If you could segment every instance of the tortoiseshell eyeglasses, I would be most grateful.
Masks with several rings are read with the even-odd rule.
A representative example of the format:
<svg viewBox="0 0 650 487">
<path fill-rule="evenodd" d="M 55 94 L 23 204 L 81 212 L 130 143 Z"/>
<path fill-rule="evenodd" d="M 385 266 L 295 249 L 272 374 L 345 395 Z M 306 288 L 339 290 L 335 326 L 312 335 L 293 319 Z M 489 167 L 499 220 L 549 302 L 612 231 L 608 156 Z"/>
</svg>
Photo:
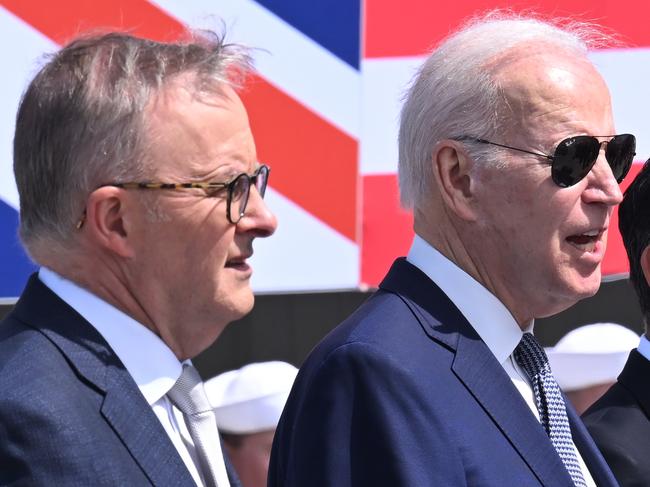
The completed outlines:
<svg viewBox="0 0 650 487">
<path fill-rule="evenodd" d="M 154 189 L 172 190 L 195 189 L 203 189 L 208 197 L 216 196 L 222 190 L 227 189 L 227 211 L 226 215 L 230 223 L 237 224 L 245 214 L 246 209 L 249 198 L 251 185 L 255 186 L 262 199 L 265 195 L 270 169 L 267 165 L 260 165 L 252 176 L 242 172 L 229 182 L 203 182 L 181 183 L 147 182 L 116 182 L 103 184 L 99 187 L 111 186 L 126 189 L 143 189 L 147 190 Z M 77 225 L 78 229 L 82 227 L 85 219 L 83 217 Z"/>
</svg>

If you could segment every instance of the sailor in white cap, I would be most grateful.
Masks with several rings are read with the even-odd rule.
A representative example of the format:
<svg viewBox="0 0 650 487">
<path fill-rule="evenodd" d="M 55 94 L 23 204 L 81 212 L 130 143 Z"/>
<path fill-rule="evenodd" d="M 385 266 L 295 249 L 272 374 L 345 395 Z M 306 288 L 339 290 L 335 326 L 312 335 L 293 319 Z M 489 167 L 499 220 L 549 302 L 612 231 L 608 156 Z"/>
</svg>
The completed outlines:
<svg viewBox="0 0 650 487">
<path fill-rule="evenodd" d="M 266 487 L 268 467 L 274 433 L 297 373 L 298 369 L 287 362 L 273 361 L 246 365 L 240 369 L 223 373 L 205 382 L 205 389 L 216 416 L 218 428 L 222 436 L 227 453 L 239 476 L 243 487 Z"/>
<path fill-rule="evenodd" d="M 639 345 L 639 336 L 631 330 L 621 325 L 610 323 L 595 323 L 574 329 L 559 340 L 555 347 L 546 349 L 552 371 L 559 385 L 580 415 L 614 384 L 624 366 L 630 351 Z"/>
</svg>

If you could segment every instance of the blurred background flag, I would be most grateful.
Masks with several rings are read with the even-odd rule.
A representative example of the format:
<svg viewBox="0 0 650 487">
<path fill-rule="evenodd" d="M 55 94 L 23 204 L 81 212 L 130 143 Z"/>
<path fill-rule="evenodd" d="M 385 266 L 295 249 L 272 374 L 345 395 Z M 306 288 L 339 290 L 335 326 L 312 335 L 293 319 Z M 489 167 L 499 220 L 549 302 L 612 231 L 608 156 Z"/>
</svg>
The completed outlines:
<svg viewBox="0 0 650 487">
<path fill-rule="evenodd" d="M 650 102 L 644 88 L 650 69 L 650 33 L 644 25 L 650 6 L 629 0 L 614 3 L 603 0 L 526 1 L 514 2 L 467 0 L 446 5 L 425 0 L 309 0 L 151 0 L 54 0 L 45 7 L 39 0 L 0 0 L 0 60 L 5 69 L 0 81 L 0 241 L 0 297 L 18 296 L 33 266 L 21 248 L 16 233 L 19 203 L 12 172 L 12 143 L 14 119 L 22 91 L 41 64 L 42 56 L 85 30 L 127 29 L 137 35 L 163 40 L 183 35 L 188 27 L 217 29 L 226 28 L 229 40 L 257 48 L 254 52 L 258 75 L 251 79 L 243 94 L 258 147 L 258 158 L 273 167 L 267 199 L 281 222 L 275 237 L 256 242 L 253 284 L 257 292 L 279 292 L 354 289 L 377 285 L 395 256 L 405 254 L 412 238 L 411 215 L 399 209 L 396 177 L 397 159 L 396 139 L 401 95 L 428 51 L 464 18 L 478 11 L 500 7 L 593 21 L 618 34 L 623 47 L 590 53 L 610 85 L 618 133 L 631 132 L 638 136 L 638 163 L 650 154 L 647 108 Z M 613 219 L 604 273 L 615 277 L 627 273 L 626 258 Z M 640 167 L 635 165 L 624 187 Z"/>
</svg>

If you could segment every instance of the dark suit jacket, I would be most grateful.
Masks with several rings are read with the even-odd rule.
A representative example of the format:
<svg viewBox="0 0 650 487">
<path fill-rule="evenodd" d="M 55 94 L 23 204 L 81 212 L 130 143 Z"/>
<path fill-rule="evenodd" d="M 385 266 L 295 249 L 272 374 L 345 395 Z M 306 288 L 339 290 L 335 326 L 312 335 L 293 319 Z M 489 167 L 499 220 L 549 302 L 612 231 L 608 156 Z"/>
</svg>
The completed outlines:
<svg viewBox="0 0 650 487">
<path fill-rule="evenodd" d="M 25 486 L 195 486 L 193 479 L 159 421 L 119 359 L 98 332 L 77 313 L 50 290 L 34 274 L 14 309 L 0 324 L 0 485 Z"/>
<path fill-rule="evenodd" d="M 622 487 L 646 487 L 650 485 L 650 362 L 635 349 L 630 354 L 627 362 L 615 385 L 610 388 L 595 404 L 584 413 L 583 418 L 589 430 Z"/>
<path fill-rule="evenodd" d="M 382 487 L 478 486 L 482 487 L 527 486 L 570 487 L 572 481 L 544 431 L 500 364 L 455 306 L 427 276 L 403 259 L 398 259 L 380 286 L 380 290 L 318 345 L 301 369 L 276 432 L 271 460 L 269 487 L 369 486 Z M 573 409 L 569 413 L 574 440 L 599 486 L 615 486 L 615 480 Z"/>
</svg>

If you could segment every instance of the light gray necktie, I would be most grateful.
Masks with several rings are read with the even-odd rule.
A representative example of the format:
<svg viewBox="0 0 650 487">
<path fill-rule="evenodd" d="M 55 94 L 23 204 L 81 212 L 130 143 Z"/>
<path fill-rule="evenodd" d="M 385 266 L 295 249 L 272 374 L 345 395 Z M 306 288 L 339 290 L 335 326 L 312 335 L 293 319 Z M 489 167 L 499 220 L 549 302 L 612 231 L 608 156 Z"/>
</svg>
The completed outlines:
<svg viewBox="0 0 650 487">
<path fill-rule="evenodd" d="M 217 458 L 209 452 L 215 452 L 215 444 L 219 455 L 220 452 L 220 441 L 215 416 L 207 398 L 202 380 L 195 368 L 189 364 L 184 364 L 182 374 L 167 394 L 171 401 L 184 415 L 188 429 L 195 447 L 206 486 L 213 487 L 218 487 L 217 480 L 217 469 L 216 462 L 221 461 L 221 454 Z"/>
</svg>

